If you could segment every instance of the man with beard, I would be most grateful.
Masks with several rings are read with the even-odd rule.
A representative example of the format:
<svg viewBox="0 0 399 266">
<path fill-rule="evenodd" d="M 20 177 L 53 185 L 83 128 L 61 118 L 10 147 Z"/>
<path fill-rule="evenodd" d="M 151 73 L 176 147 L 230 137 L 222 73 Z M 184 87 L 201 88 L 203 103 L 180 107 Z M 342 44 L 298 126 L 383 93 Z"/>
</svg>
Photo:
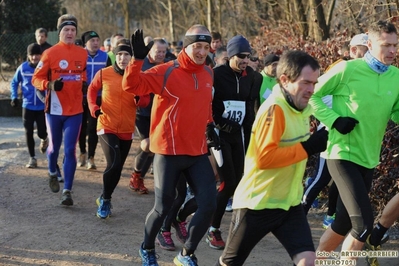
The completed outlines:
<svg viewBox="0 0 399 266">
<path fill-rule="evenodd" d="M 226 64 L 214 68 L 214 98 L 212 103 L 213 111 L 213 116 L 216 125 L 219 130 L 219 135 L 224 144 L 221 149 L 221 153 L 223 157 L 223 164 L 216 167 L 218 171 L 221 183 L 218 190 L 217 199 L 217 206 L 206 240 L 210 247 L 216 249 L 223 249 L 225 244 L 221 237 L 220 226 L 229 198 L 233 195 L 234 191 L 240 180 L 243 172 L 246 143 L 249 143 L 250 132 L 255 115 L 254 106 L 256 95 L 253 91 L 259 91 L 259 84 L 255 87 L 255 71 L 248 64 L 251 53 L 251 48 L 247 39 L 241 35 L 238 35 L 229 40 L 227 47 L 227 53 L 229 60 Z"/>
</svg>

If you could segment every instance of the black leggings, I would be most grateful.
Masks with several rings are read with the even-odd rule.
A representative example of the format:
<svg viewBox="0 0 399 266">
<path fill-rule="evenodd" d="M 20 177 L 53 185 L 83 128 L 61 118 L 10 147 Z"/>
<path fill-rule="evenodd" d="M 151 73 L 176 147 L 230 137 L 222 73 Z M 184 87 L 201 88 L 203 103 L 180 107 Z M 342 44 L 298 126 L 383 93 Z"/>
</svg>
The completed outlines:
<svg viewBox="0 0 399 266">
<path fill-rule="evenodd" d="M 123 140 L 119 139 L 116 135 L 112 134 L 104 134 L 99 136 L 100 143 L 104 153 L 106 159 L 107 165 L 104 171 L 103 176 L 103 199 L 111 199 L 112 194 L 118 183 L 120 179 L 121 174 L 123 167 L 131 146 L 132 140 Z"/>
<path fill-rule="evenodd" d="M 319 157 L 318 170 L 313 182 L 310 186 L 308 186 L 304 192 L 302 203 L 304 207 L 305 212 L 306 216 L 312 204 L 323 188 L 328 185 L 331 180 L 331 176 L 328 170 L 325 158 Z M 336 186 L 335 182 L 333 182 L 329 189 L 328 204 L 328 209 L 327 214 L 331 217 L 336 211 L 336 207 L 338 196 L 338 190 Z"/>
<path fill-rule="evenodd" d="M 92 117 L 89 110 L 86 97 L 85 99 L 84 97 L 83 104 L 82 124 L 79 139 L 79 146 L 81 154 L 86 153 L 86 137 L 88 134 L 88 158 L 93 157 L 94 157 L 96 148 L 98 142 L 98 138 L 96 130 L 97 124 L 97 118 Z M 101 97 L 97 97 L 96 104 L 101 107 Z"/>
<path fill-rule="evenodd" d="M 198 156 L 176 155 L 165 155 L 155 154 L 154 159 L 154 177 L 155 201 L 153 209 L 149 212 L 145 223 L 144 246 L 145 249 L 152 249 L 155 245 L 155 240 L 166 216 L 172 207 L 176 194 L 176 186 L 183 173 L 187 182 L 193 190 L 198 204 L 198 208 L 190 222 L 188 229 L 188 238 L 184 245 L 184 249 L 194 252 L 202 238 L 206 232 L 215 209 L 216 201 L 215 199 L 216 195 L 214 174 L 209 160 L 206 154 Z"/>
<path fill-rule="evenodd" d="M 225 212 L 225 209 L 229 199 L 233 194 L 238 184 L 241 179 L 244 169 L 244 161 L 245 157 L 244 148 L 243 138 L 241 132 L 239 132 L 232 134 L 228 134 L 221 131 L 221 137 L 224 141 L 224 145 L 222 146 L 223 162 L 222 167 L 217 167 L 221 183 L 217 195 L 217 205 L 215 213 L 211 225 L 216 228 L 220 228 L 221 221 Z"/>
<path fill-rule="evenodd" d="M 334 160 L 331 159 L 327 160 L 328 168 L 339 190 L 339 196 L 337 204 L 336 215 L 335 221 L 331 224 L 331 229 L 338 234 L 344 236 L 350 231 L 351 235 L 356 239 L 362 242 L 365 242 L 373 227 L 373 212 L 368 194 L 370 190 L 371 186 L 374 169 L 369 169 L 349 161 L 343 160 Z"/>
<path fill-rule="evenodd" d="M 162 226 L 162 230 L 170 232 L 171 231 L 171 227 L 172 223 L 176 220 L 177 213 L 178 213 L 180 208 L 183 204 L 185 200 L 187 189 L 185 176 L 181 176 L 177 184 L 176 189 L 176 196 L 172 206 L 167 216 L 166 217 Z"/>
<path fill-rule="evenodd" d="M 141 177 L 144 178 L 153 161 L 154 154 L 150 152 L 143 151 L 140 147 L 135 157 L 134 166 L 134 170 L 137 171 L 141 172 Z M 150 117 L 148 116 L 136 115 L 136 132 L 137 132 L 140 139 L 141 140 L 143 140 L 149 138 L 150 121 Z"/>
<path fill-rule="evenodd" d="M 45 139 L 47 138 L 47 134 L 45 118 L 45 114 L 43 110 L 37 111 L 31 110 L 24 108 L 22 108 L 22 114 L 23 124 L 25 131 L 25 135 L 29 153 L 31 157 L 35 157 L 35 143 L 33 135 L 34 131 L 34 124 L 36 121 L 37 130 L 37 134 L 40 139 Z"/>
</svg>

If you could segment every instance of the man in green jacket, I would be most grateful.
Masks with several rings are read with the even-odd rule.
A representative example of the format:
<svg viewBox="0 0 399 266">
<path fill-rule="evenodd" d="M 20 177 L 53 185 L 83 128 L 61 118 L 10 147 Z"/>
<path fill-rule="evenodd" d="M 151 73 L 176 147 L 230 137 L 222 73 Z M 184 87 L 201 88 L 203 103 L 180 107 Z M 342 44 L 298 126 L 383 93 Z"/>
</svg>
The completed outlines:
<svg viewBox="0 0 399 266">
<path fill-rule="evenodd" d="M 346 251 L 361 250 L 372 230 L 374 218 L 368 194 L 371 186 L 374 168 L 378 164 L 382 139 L 389 119 L 399 123 L 399 69 L 391 65 L 396 56 L 398 40 L 397 31 L 394 25 L 380 20 L 369 28 L 369 36 L 367 44 L 369 50 L 363 58 L 340 62 L 320 78 L 310 102 L 315 111 L 315 116 L 330 129 L 327 151 L 327 164 L 332 177 L 338 188 L 340 196 L 337 203 L 336 219 L 322 236 L 317 251 L 334 251 L 343 241 L 342 250 Z M 327 107 L 321 99 L 327 95 L 333 95 L 332 108 Z M 357 259 L 348 255 L 347 259 Z M 326 257 L 320 253 L 320 257 Z"/>
</svg>

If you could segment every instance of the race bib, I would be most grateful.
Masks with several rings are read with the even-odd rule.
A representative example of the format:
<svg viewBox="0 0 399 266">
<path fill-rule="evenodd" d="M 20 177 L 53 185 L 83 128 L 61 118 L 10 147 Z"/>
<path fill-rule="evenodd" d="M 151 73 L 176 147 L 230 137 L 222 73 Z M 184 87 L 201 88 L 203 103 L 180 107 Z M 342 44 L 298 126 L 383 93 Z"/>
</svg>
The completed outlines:
<svg viewBox="0 0 399 266">
<path fill-rule="evenodd" d="M 245 110 L 246 110 L 245 106 L 245 101 L 241 101 L 229 100 L 228 101 L 224 101 L 224 105 L 225 109 L 223 115 L 222 113 L 222 117 L 226 118 L 232 121 L 234 121 L 242 125 L 243 121 L 245 117 Z"/>
</svg>

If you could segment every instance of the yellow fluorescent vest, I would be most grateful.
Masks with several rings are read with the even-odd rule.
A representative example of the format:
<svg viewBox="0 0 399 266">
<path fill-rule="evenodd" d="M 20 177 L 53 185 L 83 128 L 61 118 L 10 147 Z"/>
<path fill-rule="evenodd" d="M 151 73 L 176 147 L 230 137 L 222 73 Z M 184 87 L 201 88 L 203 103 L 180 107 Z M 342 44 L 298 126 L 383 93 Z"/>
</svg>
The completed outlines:
<svg viewBox="0 0 399 266">
<path fill-rule="evenodd" d="M 300 204 L 303 193 L 303 187 L 302 182 L 307 160 L 307 155 L 300 142 L 308 140 L 310 134 L 309 117 L 311 115 L 312 109 L 309 104 L 301 113 L 289 106 L 281 92 L 279 85 L 276 85 L 273 89 L 273 93 L 261 107 L 258 112 L 252 128 L 251 139 L 245 159 L 245 166 L 244 175 L 234 193 L 233 206 L 234 209 L 245 208 L 256 210 L 277 208 L 287 210 L 292 206 Z M 273 147 L 270 152 L 280 150 L 279 155 L 285 164 L 285 166 L 277 167 L 263 167 L 258 156 L 269 153 L 258 149 L 268 149 L 264 147 Z M 273 130 L 267 130 L 268 125 L 273 124 Z M 265 143 L 266 142 L 276 142 L 274 143 Z"/>
</svg>

